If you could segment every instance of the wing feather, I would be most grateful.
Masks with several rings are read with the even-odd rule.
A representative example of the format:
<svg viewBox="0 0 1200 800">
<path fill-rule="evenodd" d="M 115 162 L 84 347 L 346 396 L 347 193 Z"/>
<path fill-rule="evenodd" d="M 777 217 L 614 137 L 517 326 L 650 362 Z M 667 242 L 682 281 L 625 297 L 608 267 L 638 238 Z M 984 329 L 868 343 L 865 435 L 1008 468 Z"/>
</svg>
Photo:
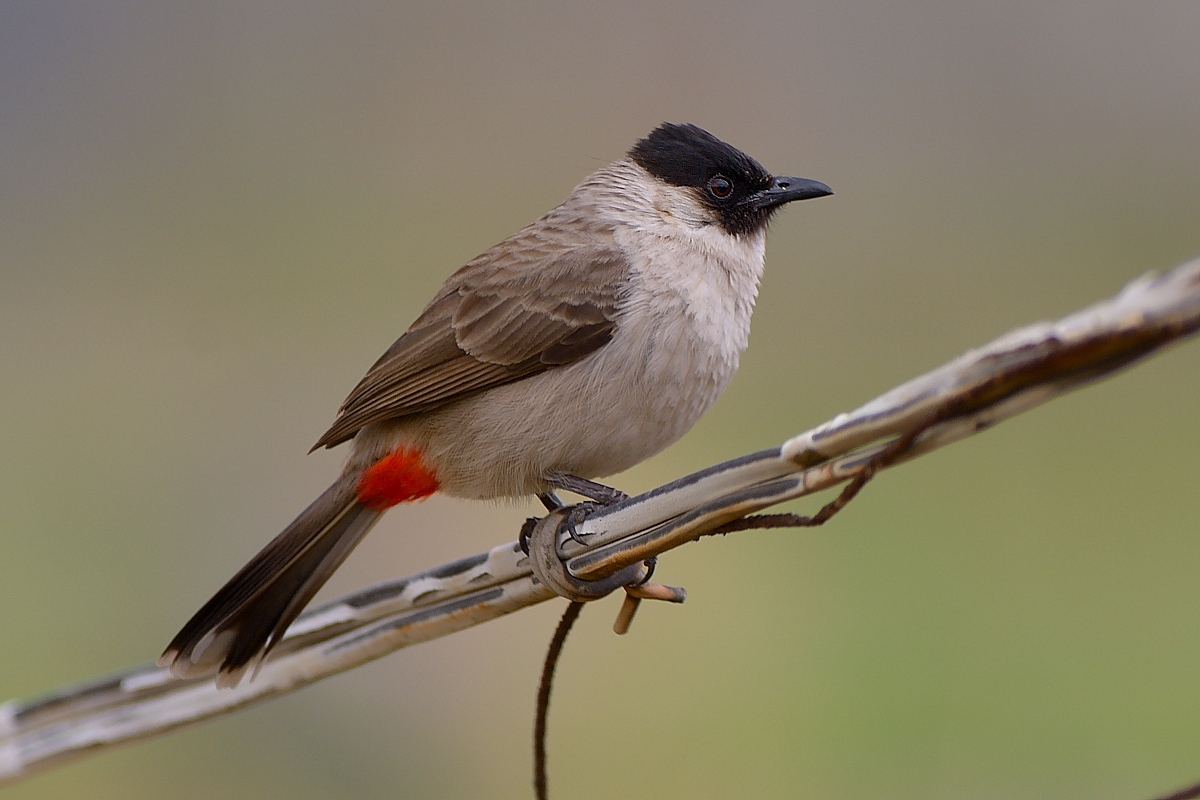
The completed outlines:
<svg viewBox="0 0 1200 800">
<path fill-rule="evenodd" d="M 614 332 L 630 264 L 612 241 L 611 231 L 595 229 L 576 231 L 550 225 L 542 219 L 468 263 L 449 279 L 405 334 L 387 350 L 345 400 L 334 423 L 313 448 L 332 447 L 353 437 L 364 425 L 432 410 L 470 395 L 581 359 L 606 344 Z"/>
</svg>

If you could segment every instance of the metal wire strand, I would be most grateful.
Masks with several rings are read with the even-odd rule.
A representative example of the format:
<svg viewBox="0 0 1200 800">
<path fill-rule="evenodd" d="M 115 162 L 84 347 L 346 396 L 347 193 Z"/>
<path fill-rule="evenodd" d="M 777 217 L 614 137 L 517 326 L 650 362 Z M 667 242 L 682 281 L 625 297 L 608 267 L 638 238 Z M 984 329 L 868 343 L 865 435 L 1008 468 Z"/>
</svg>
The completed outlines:
<svg viewBox="0 0 1200 800">
<path fill-rule="evenodd" d="M 546 734 L 549 703 L 555 669 L 568 634 L 582 610 L 584 603 L 573 601 L 568 604 L 560 620 L 549 645 L 541 675 L 537 698 L 534 732 L 534 787 L 537 800 L 548 800 L 547 772 L 546 767 Z"/>
<path fill-rule="evenodd" d="M 792 513 L 752 514 L 725 523 L 702 535 L 725 534 L 743 530 L 795 527 L 820 527 L 849 504 L 880 469 L 888 467 L 907 452 L 922 433 L 953 412 L 953 408 L 946 408 L 932 415 L 909 431 L 898 437 L 868 462 L 853 480 L 849 482 L 835 498 L 821 507 L 815 515 L 807 516 Z"/>
<path fill-rule="evenodd" d="M 581 543 L 568 539 L 554 543 L 558 559 L 578 581 L 597 581 L 708 534 L 754 528 L 820 524 L 842 508 L 878 470 L 916 458 L 963 439 L 1131 365 L 1165 347 L 1200 332 L 1200 258 L 1167 273 L 1137 279 L 1115 296 L 1055 321 L 1025 326 L 1007 333 L 780 444 L 714 465 L 587 516 L 578 526 Z M 244 709 L 404 648 L 442 637 L 552 599 L 556 592 L 534 576 L 530 556 L 514 541 L 430 569 L 363 589 L 310 610 L 295 621 L 255 678 L 231 689 L 218 689 L 210 678 L 179 679 L 150 663 L 36 697 L 0 703 L 0 785 L 16 782 L 74 760 Z M 845 484 L 842 494 L 811 516 L 755 514 L 777 504 Z M 1200 799 L 1199 783 L 1158 800 Z M 545 702 L 539 712 L 538 738 L 545 739 Z M 933 414 L 936 423 L 905 442 Z M 549 682 L 544 675 L 542 700 L 548 702 Z M 547 676 L 552 675 L 556 651 L 547 661 Z"/>
<path fill-rule="evenodd" d="M 1186 787 L 1168 795 L 1162 796 L 1155 800 L 1195 800 L 1195 798 L 1200 798 L 1200 781 L 1190 786 Z"/>
</svg>

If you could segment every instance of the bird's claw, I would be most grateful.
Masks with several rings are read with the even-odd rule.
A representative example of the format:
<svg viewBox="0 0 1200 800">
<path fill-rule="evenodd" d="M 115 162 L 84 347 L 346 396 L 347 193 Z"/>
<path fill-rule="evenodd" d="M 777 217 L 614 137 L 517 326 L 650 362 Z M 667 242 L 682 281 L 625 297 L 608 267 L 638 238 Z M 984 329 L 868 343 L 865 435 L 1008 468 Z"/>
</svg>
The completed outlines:
<svg viewBox="0 0 1200 800">
<path fill-rule="evenodd" d="M 541 518 L 535 517 L 528 517 L 522 525 L 519 535 L 518 540 L 519 547 L 526 556 L 530 555 L 530 538 L 534 529 L 541 520 Z"/>
<path fill-rule="evenodd" d="M 586 501 L 575 505 L 570 508 L 563 521 L 560 529 L 565 528 L 571 539 L 578 544 L 586 545 L 585 541 L 577 530 L 577 526 L 585 520 L 589 514 L 599 508 L 603 508 L 605 504 L 590 501 Z M 520 548 L 525 555 L 529 555 L 530 539 L 534 529 L 543 518 L 537 517 L 528 517 L 523 523 L 519 533 L 518 542 Z"/>
<path fill-rule="evenodd" d="M 603 489 L 604 493 L 596 499 L 584 501 L 571 507 L 562 523 L 572 541 L 580 545 L 586 545 L 585 541 L 578 531 L 577 526 L 596 510 L 628 500 L 630 495 L 620 490 L 588 482 L 589 489 Z M 542 518 L 528 517 L 523 524 L 517 541 L 523 553 L 529 556 L 529 543 L 532 532 Z M 561 507 L 561 501 L 551 492 L 538 496 L 551 512 Z M 576 492 L 580 487 L 572 484 L 566 487 Z"/>
<path fill-rule="evenodd" d="M 577 526 L 585 520 L 591 513 L 605 505 L 591 501 L 585 501 L 571 507 L 563 522 L 563 526 L 572 540 L 582 546 L 587 543 L 578 532 Z"/>
</svg>

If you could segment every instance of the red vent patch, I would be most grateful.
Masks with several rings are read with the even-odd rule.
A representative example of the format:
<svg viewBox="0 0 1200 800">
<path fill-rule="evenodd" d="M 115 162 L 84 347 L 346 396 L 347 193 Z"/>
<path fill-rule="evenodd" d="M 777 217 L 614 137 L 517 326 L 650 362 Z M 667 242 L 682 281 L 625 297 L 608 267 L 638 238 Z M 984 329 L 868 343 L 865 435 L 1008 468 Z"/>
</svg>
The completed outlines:
<svg viewBox="0 0 1200 800">
<path fill-rule="evenodd" d="M 383 510 L 400 503 L 423 499 L 435 493 L 440 488 L 435 472 L 425 463 L 421 450 L 400 447 L 367 469 L 359 480 L 356 491 L 359 501 L 372 510 Z"/>
</svg>

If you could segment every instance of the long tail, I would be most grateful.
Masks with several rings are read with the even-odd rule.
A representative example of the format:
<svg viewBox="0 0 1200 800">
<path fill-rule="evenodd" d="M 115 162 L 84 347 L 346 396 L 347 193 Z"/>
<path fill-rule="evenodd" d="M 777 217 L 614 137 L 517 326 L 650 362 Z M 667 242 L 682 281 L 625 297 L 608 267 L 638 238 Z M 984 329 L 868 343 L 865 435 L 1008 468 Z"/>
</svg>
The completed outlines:
<svg viewBox="0 0 1200 800">
<path fill-rule="evenodd" d="M 187 622 L 157 661 L 179 677 L 200 677 L 216 673 L 217 686 L 235 686 L 246 672 L 256 666 L 281 637 L 290 624 L 383 513 L 381 508 L 367 508 L 355 493 L 356 476 L 352 474 L 341 477 L 236 574 Z"/>
</svg>

